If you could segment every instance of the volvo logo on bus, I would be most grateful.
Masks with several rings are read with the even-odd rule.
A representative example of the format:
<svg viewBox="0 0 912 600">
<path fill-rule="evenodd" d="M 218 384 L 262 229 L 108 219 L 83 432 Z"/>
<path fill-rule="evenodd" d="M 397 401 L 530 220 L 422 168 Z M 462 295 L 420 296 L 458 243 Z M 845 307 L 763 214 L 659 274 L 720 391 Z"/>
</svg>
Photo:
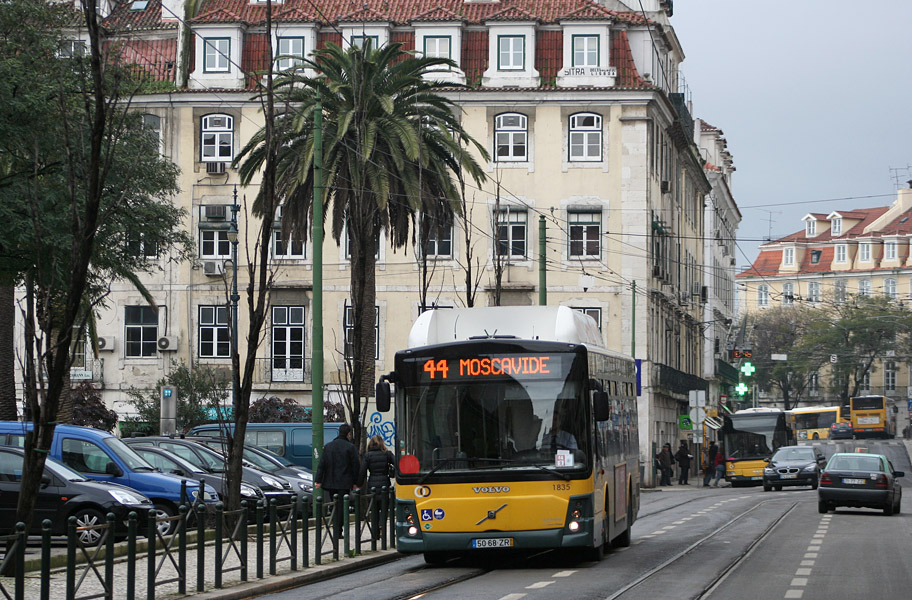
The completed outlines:
<svg viewBox="0 0 912 600">
<path fill-rule="evenodd" d="M 511 489 L 507 486 L 487 486 L 483 487 L 472 487 L 473 491 L 477 494 L 500 493 L 509 493 Z"/>
<path fill-rule="evenodd" d="M 415 488 L 414 493 L 416 497 L 423 498 L 429 497 L 431 494 L 431 489 L 427 486 L 419 486 Z"/>
</svg>

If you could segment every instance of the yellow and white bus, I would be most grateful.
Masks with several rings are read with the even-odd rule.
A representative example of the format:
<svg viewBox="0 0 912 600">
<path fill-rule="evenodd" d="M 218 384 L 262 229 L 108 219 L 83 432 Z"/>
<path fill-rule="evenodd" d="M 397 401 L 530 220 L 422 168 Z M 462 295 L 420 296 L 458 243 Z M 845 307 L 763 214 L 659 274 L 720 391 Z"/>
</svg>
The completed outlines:
<svg viewBox="0 0 912 600">
<path fill-rule="evenodd" d="M 723 445 L 720 451 L 724 452 L 726 463 L 725 477 L 733 486 L 762 484 L 763 471 L 773 453 L 781 446 L 789 445 L 792 439 L 791 432 L 787 426 L 785 413 L 778 409 L 760 407 L 746 409 L 724 416 L 721 432 Z"/>
<path fill-rule="evenodd" d="M 824 407 L 813 407 L 795 408 L 787 412 L 796 440 L 805 440 L 828 439 L 831 425 L 840 421 L 841 406 L 826 406 Z"/>
<path fill-rule="evenodd" d="M 868 437 L 893 438 L 895 434 L 895 424 L 889 417 L 887 410 L 887 399 L 883 396 L 873 396 L 850 397 L 852 427 L 856 438 Z"/>
<path fill-rule="evenodd" d="M 512 307 L 431 310 L 418 317 L 409 335 L 409 348 L 396 353 L 394 372 L 381 378 L 377 398 L 380 411 L 389 400 L 388 380 L 395 384 L 397 474 L 395 519 L 398 551 L 423 554 L 427 563 L 438 563 L 457 553 L 470 553 L 493 549 L 574 549 L 588 559 L 599 560 L 606 545 L 628 546 L 639 506 L 639 459 L 635 361 L 601 347 L 601 335 L 593 319 L 567 307 Z"/>
</svg>

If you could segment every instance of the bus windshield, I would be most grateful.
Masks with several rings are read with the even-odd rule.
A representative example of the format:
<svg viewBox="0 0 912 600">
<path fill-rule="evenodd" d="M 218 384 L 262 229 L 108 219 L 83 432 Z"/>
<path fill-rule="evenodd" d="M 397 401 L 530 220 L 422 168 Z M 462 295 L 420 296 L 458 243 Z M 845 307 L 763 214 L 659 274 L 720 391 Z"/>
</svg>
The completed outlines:
<svg viewBox="0 0 912 600">
<path fill-rule="evenodd" d="M 409 358 L 403 370 L 407 422 L 400 425 L 399 437 L 401 453 L 414 455 L 418 460 L 420 474 L 491 469 L 570 472 L 588 468 L 589 440 L 589 407 L 584 398 L 585 355 L 566 353 L 471 354 L 471 358 L 459 358 L 457 351 L 453 358 L 429 357 Z"/>
<path fill-rule="evenodd" d="M 876 395 L 875 397 L 854 397 L 851 401 L 852 410 L 882 410 L 884 407 L 884 398 Z"/>
<path fill-rule="evenodd" d="M 779 423 L 783 418 L 780 412 L 770 414 L 756 414 L 741 416 L 736 414 L 727 419 L 723 430 L 724 436 L 724 450 L 728 457 L 737 460 L 756 460 L 768 457 L 777 449 L 786 443 L 784 424 Z"/>
</svg>

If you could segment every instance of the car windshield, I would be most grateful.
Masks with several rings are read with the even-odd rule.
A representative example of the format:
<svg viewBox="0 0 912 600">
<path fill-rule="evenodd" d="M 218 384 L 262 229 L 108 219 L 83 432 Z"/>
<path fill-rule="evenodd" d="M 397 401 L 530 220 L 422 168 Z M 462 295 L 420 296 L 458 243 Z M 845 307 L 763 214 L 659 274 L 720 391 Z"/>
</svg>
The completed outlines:
<svg viewBox="0 0 912 600">
<path fill-rule="evenodd" d="M 255 453 L 262 455 L 269 460 L 285 467 L 291 466 L 295 466 L 294 463 L 264 447 L 257 446 L 251 450 Z"/>
<path fill-rule="evenodd" d="M 815 461 L 815 454 L 812 448 L 802 447 L 789 447 L 785 448 L 781 448 L 773 455 L 772 460 L 802 460 Z"/>
<path fill-rule="evenodd" d="M 46 469 L 58 477 L 68 481 L 80 481 L 78 482 L 90 481 L 88 479 L 76 471 L 61 463 L 52 458 L 48 457 L 45 464 Z"/>
<path fill-rule="evenodd" d="M 105 444 L 125 463 L 130 470 L 135 471 L 147 471 L 152 472 L 156 469 L 133 450 L 116 437 L 111 437 L 104 440 Z"/>
<path fill-rule="evenodd" d="M 879 472 L 884 471 L 883 460 L 878 456 L 846 455 L 835 455 L 827 466 L 827 470 L 858 471 Z"/>
<path fill-rule="evenodd" d="M 249 448 L 245 448 L 243 458 L 248 461 L 261 470 L 272 472 L 280 468 L 280 465 L 266 457 L 259 454 Z"/>
<path fill-rule="evenodd" d="M 168 452 L 158 452 L 150 447 L 137 446 L 135 451 L 161 471 L 168 472 L 178 468 L 188 473 L 201 474 L 205 474 L 205 471 L 192 463 L 180 457 Z"/>
</svg>

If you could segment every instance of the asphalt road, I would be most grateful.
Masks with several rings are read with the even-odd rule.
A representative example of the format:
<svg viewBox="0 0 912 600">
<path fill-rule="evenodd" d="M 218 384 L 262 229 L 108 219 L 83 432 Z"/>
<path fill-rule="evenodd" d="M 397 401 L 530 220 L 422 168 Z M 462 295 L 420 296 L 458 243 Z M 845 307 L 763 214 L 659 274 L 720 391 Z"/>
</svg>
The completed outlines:
<svg viewBox="0 0 912 600">
<path fill-rule="evenodd" d="M 484 554 L 434 567 L 426 566 L 420 555 L 268 597 L 277 600 L 332 598 L 440 598 L 516 600 L 563 599 L 666 599 L 706 598 L 715 600 L 801 598 L 807 600 L 862 597 L 907 598 L 912 587 L 912 562 L 908 558 L 912 528 L 912 465 L 902 441 L 844 441 L 819 443 L 827 455 L 861 446 L 887 455 L 898 469 L 910 474 L 903 481 L 907 493 L 901 514 L 888 517 L 875 510 L 842 508 L 823 516 L 817 513 L 817 493 L 807 488 L 786 488 L 780 492 L 763 492 L 761 488 L 702 488 L 695 485 L 645 493 L 631 548 L 609 552 L 602 562 L 580 562 L 568 553 L 549 551 L 531 555 Z"/>
</svg>

